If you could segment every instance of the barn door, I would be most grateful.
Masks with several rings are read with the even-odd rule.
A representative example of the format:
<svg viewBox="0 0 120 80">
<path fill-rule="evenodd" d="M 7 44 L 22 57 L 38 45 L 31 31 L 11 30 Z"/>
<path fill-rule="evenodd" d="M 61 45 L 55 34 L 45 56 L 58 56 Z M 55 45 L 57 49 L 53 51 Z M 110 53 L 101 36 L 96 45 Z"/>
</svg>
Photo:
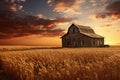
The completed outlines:
<svg viewBox="0 0 120 80">
<path fill-rule="evenodd" d="M 78 47 L 77 40 L 76 41 L 74 37 L 73 42 L 73 47 Z"/>
<path fill-rule="evenodd" d="M 74 40 L 73 43 L 73 47 L 77 47 L 74 45 L 76 45 Z"/>
</svg>

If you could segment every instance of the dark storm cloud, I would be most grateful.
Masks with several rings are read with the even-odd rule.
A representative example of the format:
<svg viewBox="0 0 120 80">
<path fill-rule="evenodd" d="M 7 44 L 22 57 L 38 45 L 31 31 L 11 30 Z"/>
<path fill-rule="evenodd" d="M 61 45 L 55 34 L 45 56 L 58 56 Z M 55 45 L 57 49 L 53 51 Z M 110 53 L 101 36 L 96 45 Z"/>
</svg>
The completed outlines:
<svg viewBox="0 0 120 80">
<path fill-rule="evenodd" d="M 100 13 L 95 17 L 99 18 L 103 18 L 110 17 L 114 19 L 120 19 L 120 1 L 115 1 L 111 3 L 109 3 L 106 7 L 106 11 L 104 13 Z"/>
<path fill-rule="evenodd" d="M 0 39 L 8 39 L 18 37 L 20 37 L 32 35 L 38 35 L 38 34 L 42 36 L 57 36 L 63 34 L 63 31 L 65 30 L 59 29 L 55 29 L 58 24 L 61 23 L 69 22 L 73 19 L 62 18 L 50 19 L 39 18 L 39 17 L 26 14 L 20 10 L 18 9 L 14 9 L 16 10 L 11 9 L 9 3 L 12 3 L 10 2 L 15 0 L 6 0 L 3 2 L 0 2 L 0 4 L 3 4 L 1 5 L 0 6 Z M 22 0 L 20 1 L 25 1 L 23 0 Z M 9 2 L 4 2 L 7 1 Z"/>
</svg>

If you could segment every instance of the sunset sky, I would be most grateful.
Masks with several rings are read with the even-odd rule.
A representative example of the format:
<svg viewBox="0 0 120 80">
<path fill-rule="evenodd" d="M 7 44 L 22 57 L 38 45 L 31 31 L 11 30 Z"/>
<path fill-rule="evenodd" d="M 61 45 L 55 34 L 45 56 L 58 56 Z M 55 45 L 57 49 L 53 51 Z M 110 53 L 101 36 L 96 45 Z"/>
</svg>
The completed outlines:
<svg viewBox="0 0 120 80">
<path fill-rule="evenodd" d="M 60 37 L 66 33 L 69 26 L 73 23 L 80 25 L 89 26 L 94 29 L 96 33 L 105 37 L 105 44 L 116 45 L 120 45 L 120 0 L 0 0 L 0 45 L 31 45 L 50 46 L 61 46 L 61 39 Z"/>
</svg>

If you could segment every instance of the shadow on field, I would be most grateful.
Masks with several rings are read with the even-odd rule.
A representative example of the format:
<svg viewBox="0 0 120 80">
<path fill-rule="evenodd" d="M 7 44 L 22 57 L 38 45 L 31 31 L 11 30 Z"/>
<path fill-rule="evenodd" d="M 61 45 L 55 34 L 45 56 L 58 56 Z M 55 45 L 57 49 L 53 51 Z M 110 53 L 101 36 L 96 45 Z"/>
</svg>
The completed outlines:
<svg viewBox="0 0 120 80">
<path fill-rule="evenodd" d="M 9 80 L 5 73 L 3 69 L 3 63 L 2 65 L 3 62 L 0 56 L 0 80 Z"/>
<path fill-rule="evenodd" d="M 20 48 L 16 49 L 18 48 L 14 49 L 16 48 L 10 49 L 4 48 L 0 49 L 0 51 L 22 51 L 29 50 L 33 50 L 46 49 L 62 49 L 62 47 L 35 47 L 31 48 Z"/>
</svg>

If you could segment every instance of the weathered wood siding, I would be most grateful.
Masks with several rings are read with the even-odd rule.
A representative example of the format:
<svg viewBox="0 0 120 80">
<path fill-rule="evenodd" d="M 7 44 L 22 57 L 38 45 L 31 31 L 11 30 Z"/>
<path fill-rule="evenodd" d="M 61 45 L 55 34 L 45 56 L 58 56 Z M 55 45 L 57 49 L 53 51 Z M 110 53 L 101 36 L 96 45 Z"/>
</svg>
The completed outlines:
<svg viewBox="0 0 120 80">
<path fill-rule="evenodd" d="M 74 27 L 76 26 L 71 26 L 68 30 L 67 34 L 66 35 L 62 37 L 62 46 L 65 47 L 97 47 L 104 46 L 104 38 L 92 38 L 83 34 L 80 33 L 78 29 L 79 28 Z"/>
</svg>

